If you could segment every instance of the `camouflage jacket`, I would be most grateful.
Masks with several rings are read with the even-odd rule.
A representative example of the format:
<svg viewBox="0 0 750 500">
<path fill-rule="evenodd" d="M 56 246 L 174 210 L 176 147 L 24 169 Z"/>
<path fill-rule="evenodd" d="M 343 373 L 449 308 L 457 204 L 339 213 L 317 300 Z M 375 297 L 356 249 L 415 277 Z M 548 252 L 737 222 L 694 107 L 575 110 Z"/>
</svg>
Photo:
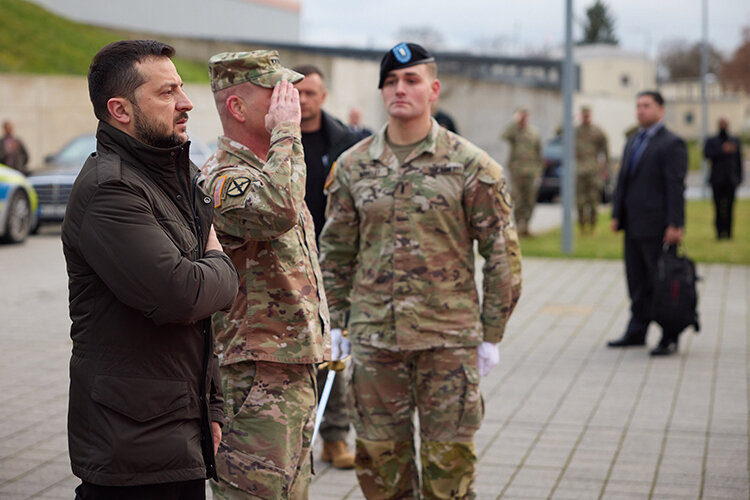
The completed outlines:
<svg viewBox="0 0 750 500">
<path fill-rule="evenodd" d="M 349 312 L 348 326 L 353 341 L 389 350 L 410 350 L 477 345 L 482 341 L 497 342 L 502 338 L 506 323 L 518 300 L 521 290 L 521 256 L 516 232 L 511 219 L 511 205 L 501 167 L 484 152 L 461 137 L 442 128 L 433 120 L 430 133 L 400 165 L 385 140 L 385 128 L 351 148 L 340 157 L 329 177 L 327 220 L 321 238 L 321 264 L 331 311 L 332 326 L 343 327 Z M 481 313 L 475 277 L 475 259 L 473 240 L 477 240 L 480 254 L 485 258 L 482 308 Z"/>
<path fill-rule="evenodd" d="M 527 125 L 523 129 L 519 128 L 517 124 L 514 123 L 507 127 L 501 137 L 510 143 L 510 152 L 508 166 L 511 176 L 519 174 L 532 174 L 537 175 L 541 173 L 542 168 L 541 145 L 539 134 L 537 130 L 532 125 Z"/>
<path fill-rule="evenodd" d="M 287 363 L 314 363 L 322 361 L 330 350 L 328 310 L 319 267 L 313 220 L 304 202 L 305 188 L 305 167 L 298 125 L 289 122 L 278 125 L 273 132 L 267 161 L 263 162 L 248 148 L 226 137 L 220 137 L 217 151 L 202 168 L 203 188 L 214 200 L 214 224 L 220 241 L 240 273 L 240 291 L 229 313 L 218 313 L 213 317 L 216 333 L 216 348 L 223 365 L 248 360 L 262 360 Z"/>
<path fill-rule="evenodd" d="M 600 155 L 603 155 L 604 161 L 608 161 L 608 153 L 607 138 L 603 131 L 598 127 L 594 125 L 585 125 L 581 124 L 576 129 L 576 169 L 577 173 L 595 173 L 600 171 Z"/>
</svg>

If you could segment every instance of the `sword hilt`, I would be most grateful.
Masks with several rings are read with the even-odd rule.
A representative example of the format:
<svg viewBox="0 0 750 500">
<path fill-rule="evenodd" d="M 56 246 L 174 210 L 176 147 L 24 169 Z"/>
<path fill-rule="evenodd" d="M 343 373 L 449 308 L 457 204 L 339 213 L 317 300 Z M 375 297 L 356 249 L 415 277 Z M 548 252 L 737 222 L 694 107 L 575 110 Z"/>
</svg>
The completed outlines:
<svg viewBox="0 0 750 500">
<path fill-rule="evenodd" d="M 324 362 L 318 365 L 318 369 L 322 370 L 326 369 L 339 372 L 344 370 L 346 367 L 346 361 L 352 356 L 350 355 L 342 360 L 333 360 Z"/>
</svg>

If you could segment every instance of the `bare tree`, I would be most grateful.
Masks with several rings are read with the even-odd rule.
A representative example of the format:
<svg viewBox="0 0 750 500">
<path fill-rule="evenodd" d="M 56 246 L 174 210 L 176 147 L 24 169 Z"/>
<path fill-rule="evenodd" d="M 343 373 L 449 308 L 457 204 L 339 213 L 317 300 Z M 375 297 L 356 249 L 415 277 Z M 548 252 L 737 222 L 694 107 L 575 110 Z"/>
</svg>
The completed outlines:
<svg viewBox="0 0 750 500">
<path fill-rule="evenodd" d="M 696 42 L 691 44 L 684 40 L 672 40 L 662 44 L 659 56 L 659 63 L 665 69 L 669 79 L 700 78 L 702 42 Z M 708 52 L 708 72 L 717 75 L 721 74 L 723 59 L 721 53 L 709 43 Z"/>
<path fill-rule="evenodd" d="M 722 66 L 722 82 L 727 85 L 737 88 L 741 88 L 750 93 L 750 27 L 744 27 L 742 31 L 743 35 L 743 41 L 734 53 L 731 59 Z"/>
</svg>

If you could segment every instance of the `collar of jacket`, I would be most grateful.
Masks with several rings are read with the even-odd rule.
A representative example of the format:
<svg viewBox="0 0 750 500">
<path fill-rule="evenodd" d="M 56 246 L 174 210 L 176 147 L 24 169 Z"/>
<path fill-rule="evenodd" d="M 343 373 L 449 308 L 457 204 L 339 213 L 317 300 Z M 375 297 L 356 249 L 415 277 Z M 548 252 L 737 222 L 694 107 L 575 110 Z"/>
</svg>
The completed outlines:
<svg viewBox="0 0 750 500">
<path fill-rule="evenodd" d="M 322 110 L 321 130 L 324 130 L 329 139 L 330 143 L 333 144 L 337 142 L 351 133 L 347 127 L 339 120 Z"/>
<path fill-rule="evenodd" d="M 384 164 L 389 164 L 388 159 L 393 156 L 391 149 L 387 145 L 386 139 L 387 127 L 387 123 L 375 134 L 369 149 L 370 158 L 376 159 Z M 428 153 L 434 155 L 436 151 L 438 135 L 441 127 L 434 118 L 431 118 L 431 128 L 425 140 L 421 141 L 419 145 L 409 155 L 406 161 L 408 162 L 424 153 Z"/>
<path fill-rule="evenodd" d="M 189 176 L 190 161 L 189 156 L 189 141 L 181 145 L 170 148 L 159 148 L 148 145 L 107 123 L 100 120 L 97 130 L 97 148 L 101 147 L 111 150 L 126 162 L 137 168 L 146 170 L 149 174 L 159 177 L 177 177 L 177 168 L 182 169 L 184 175 Z"/>
</svg>

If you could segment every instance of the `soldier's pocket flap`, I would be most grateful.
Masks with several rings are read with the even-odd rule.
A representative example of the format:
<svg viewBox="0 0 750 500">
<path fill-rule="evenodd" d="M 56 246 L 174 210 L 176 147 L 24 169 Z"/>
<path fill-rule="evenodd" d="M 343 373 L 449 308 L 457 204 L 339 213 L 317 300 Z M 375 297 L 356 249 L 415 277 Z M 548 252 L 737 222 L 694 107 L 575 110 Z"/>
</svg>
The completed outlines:
<svg viewBox="0 0 750 500">
<path fill-rule="evenodd" d="M 134 420 L 140 422 L 145 422 L 167 414 L 180 408 L 186 407 L 189 403 L 188 386 L 186 381 L 112 376 L 106 375 L 97 375 L 94 379 L 91 396 L 94 401 Z"/>
</svg>

